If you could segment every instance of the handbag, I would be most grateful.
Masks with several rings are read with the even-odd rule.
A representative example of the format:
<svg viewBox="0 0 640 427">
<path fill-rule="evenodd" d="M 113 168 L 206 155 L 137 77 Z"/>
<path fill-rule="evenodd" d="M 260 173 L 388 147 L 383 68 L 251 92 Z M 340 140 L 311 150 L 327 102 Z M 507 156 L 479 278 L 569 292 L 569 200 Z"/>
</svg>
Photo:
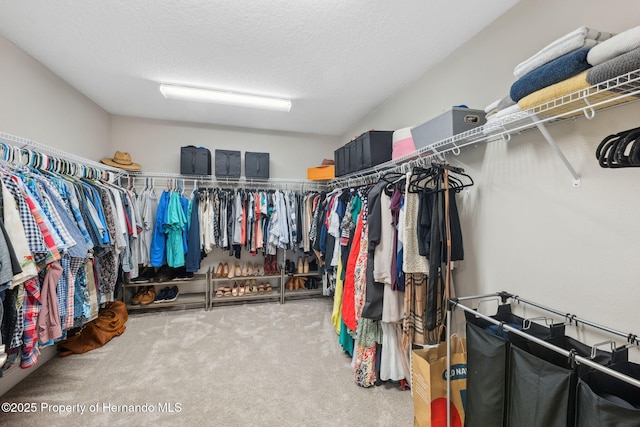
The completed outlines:
<svg viewBox="0 0 640 427">
<path fill-rule="evenodd" d="M 460 427 L 464 426 L 465 410 L 464 406 L 466 390 L 467 366 L 466 340 L 454 334 L 451 338 L 451 366 L 447 367 L 447 343 L 443 342 L 431 347 L 412 351 L 412 382 L 414 406 L 414 426 L 422 426 L 443 427 L 447 425 L 447 376 L 450 377 L 451 400 L 449 404 L 450 412 L 451 426 Z"/>
<path fill-rule="evenodd" d="M 126 328 L 125 324 L 128 319 L 128 315 L 125 304 L 121 301 L 108 302 L 105 307 L 100 310 L 97 318 L 87 323 L 77 330 L 74 335 L 58 343 L 57 347 L 60 356 L 67 356 L 71 354 L 81 354 L 102 347 L 114 337 L 122 334 Z"/>
</svg>

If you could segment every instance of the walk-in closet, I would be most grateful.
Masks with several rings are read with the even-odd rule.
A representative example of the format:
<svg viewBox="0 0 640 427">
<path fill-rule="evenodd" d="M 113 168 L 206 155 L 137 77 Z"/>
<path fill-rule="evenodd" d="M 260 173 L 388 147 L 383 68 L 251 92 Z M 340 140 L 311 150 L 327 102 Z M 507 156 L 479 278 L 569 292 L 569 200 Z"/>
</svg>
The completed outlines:
<svg viewBox="0 0 640 427">
<path fill-rule="evenodd" d="M 441 426 L 575 427 L 640 426 L 640 317 L 637 310 L 640 230 L 635 226 L 640 208 L 640 8 L 634 1 L 469 0 L 357 3 L 220 1 L 36 2 L 0 0 L 0 403 L 0 425 L 25 426 L 74 425 Z"/>
</svg>

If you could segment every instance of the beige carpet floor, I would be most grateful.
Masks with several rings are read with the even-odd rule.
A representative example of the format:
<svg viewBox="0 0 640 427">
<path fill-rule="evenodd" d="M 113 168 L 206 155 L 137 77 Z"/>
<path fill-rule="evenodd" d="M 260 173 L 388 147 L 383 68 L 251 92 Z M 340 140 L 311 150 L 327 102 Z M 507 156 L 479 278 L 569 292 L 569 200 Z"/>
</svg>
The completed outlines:
<svg viewBox="0 0 640 427">
<path fill-rule="evenodd" d="M 354 384 L 350 357 L 341 350 L 330 321 L 332 300 L 323 298 L 288 302 L 283 305 L 272 303 L 220 307 L 208 312 L 200 310 L 162 311 L 130 315 L 125 333 L 101 348 L 82 355 L 54 358 L 0 398 L 0 402 L 20 404 L 36 411 L 29 413 L 0 413 L 0 426 L 137 426 L 154 425 L 252 426 L 412 426 L 413 408 L 411 393 L 386 385 L 365 389 Z"/>
</svg>

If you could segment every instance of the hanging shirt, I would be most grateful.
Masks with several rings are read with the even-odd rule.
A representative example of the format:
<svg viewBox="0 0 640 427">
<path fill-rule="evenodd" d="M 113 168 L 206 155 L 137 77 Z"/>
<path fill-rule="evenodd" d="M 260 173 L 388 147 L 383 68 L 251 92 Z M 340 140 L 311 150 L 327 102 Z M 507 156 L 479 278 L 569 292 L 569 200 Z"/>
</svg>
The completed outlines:
<svg viewBox="0 0 640 427">
<path fill-rule="evenodd" d="M 167 210 L 164 222 L 164 231 L 166 234 L 166 250 L 167 266 L 175 268 L 185 266 L 185 252 L 183 242 L 183 233 L 184 227 L 187 221 L 180 200 L 180 195 L 176 192 L 172 192 L 169 199 Z"/>
</svg>

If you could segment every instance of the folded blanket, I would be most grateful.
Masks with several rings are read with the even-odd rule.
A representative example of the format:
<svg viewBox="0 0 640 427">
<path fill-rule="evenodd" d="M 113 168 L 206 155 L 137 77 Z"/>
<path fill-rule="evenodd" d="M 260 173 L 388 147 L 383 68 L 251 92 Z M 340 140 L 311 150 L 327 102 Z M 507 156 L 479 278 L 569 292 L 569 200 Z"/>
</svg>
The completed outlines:
<svg viewBox="0 0 640 427">
<path fill-rule="evenodd" d="M 523 112 L 517 104 L 515 104 L 502 110 L 488 118 L 487 121 L 483 127 L 482 131 L 485 135 L 489 135 L 516 128 L 522 125 L 522 120 L 529 116 L 529 112 Z"/>
<path fill-rule="evenodd" d="M 603 32 L 582 26 L 558 39 L 546 46 L 534 55 L 516 66 L 513 73 L 515 77 L 519 79 L 528 73 L 555 59 L 581 48 L 592 48 L 601 41 L 607 40 L 613 36 L 611 33 Z"/>
<path fill-rule="evenodd" d="M 500 101 L 497 107 L 499 110 L 503 110 L 517 103 L 510 98 L 509 94 Z"/>
<path fill-rule="evenodd" d="M 587 55 L 587 62 L 593 66 L 603 63 L 615 57 L 623 54 L 640 47 L 640 26 L 625 31 L 609 39 L 594 47 Z"/>
<path fill-rule="evenodd" d="M 487 113 L 497 108 L 498 104 L 501 100 L 499 99 L 489 104 L 484 108 L 484 112 Z"/>
<path fill-rule="evenodd" d="M 587 71 L 587 76 L 586 78 L 589 84 L 594 85 L 601 83 L 614 78 L 640 69 L 640 47 L 595 66 Z"/>
<path fill-rule="evenodd" d="M 572 52 L 554 60 L 542 66 L 522 77 L 511 86 L 510 93 L 510 98 L 517 102 L 524 97 L 534 92 L 546 87 L 562 81 L 576 75 L 590 67 L 586 60 L 589 49 L 585 48 Z"/>
<path fill-rule="evenodd" d="M 494 116 L 498 120 L 503 120 L 508 117 L 518 113 L 522 113 L 522 110 L 518 104 L 514 104 L 514 105 L 502 110 Z"/>
<path fill-rule="evenodd" d="M 527 96 L 522 98 L 518 103 L 521 110 L 525 111 L 554 100 L 577 91 L 588 88 L 590 86 L 586 79 L 587 71 L 583 71 L 582 73 L 532 93 Z"/>
<path fill-rule="evenodd" d="M 589 71 L 584 71 L 578 75 L 533 93 L 520 100 L 518 104 L 521 109 L 533 113 L 549 116 L 561 116 L 568 118 L 583 114 L 581 109 L 590 104 L 594 110 L 598 110 L 629 101 L 630 97 L 621 97 L 613 90 L 602 90 L 595 86 L 590 85 L 586 78 Z M 630 98 L 636 99 L 637 95 Z"/>
</svg>

